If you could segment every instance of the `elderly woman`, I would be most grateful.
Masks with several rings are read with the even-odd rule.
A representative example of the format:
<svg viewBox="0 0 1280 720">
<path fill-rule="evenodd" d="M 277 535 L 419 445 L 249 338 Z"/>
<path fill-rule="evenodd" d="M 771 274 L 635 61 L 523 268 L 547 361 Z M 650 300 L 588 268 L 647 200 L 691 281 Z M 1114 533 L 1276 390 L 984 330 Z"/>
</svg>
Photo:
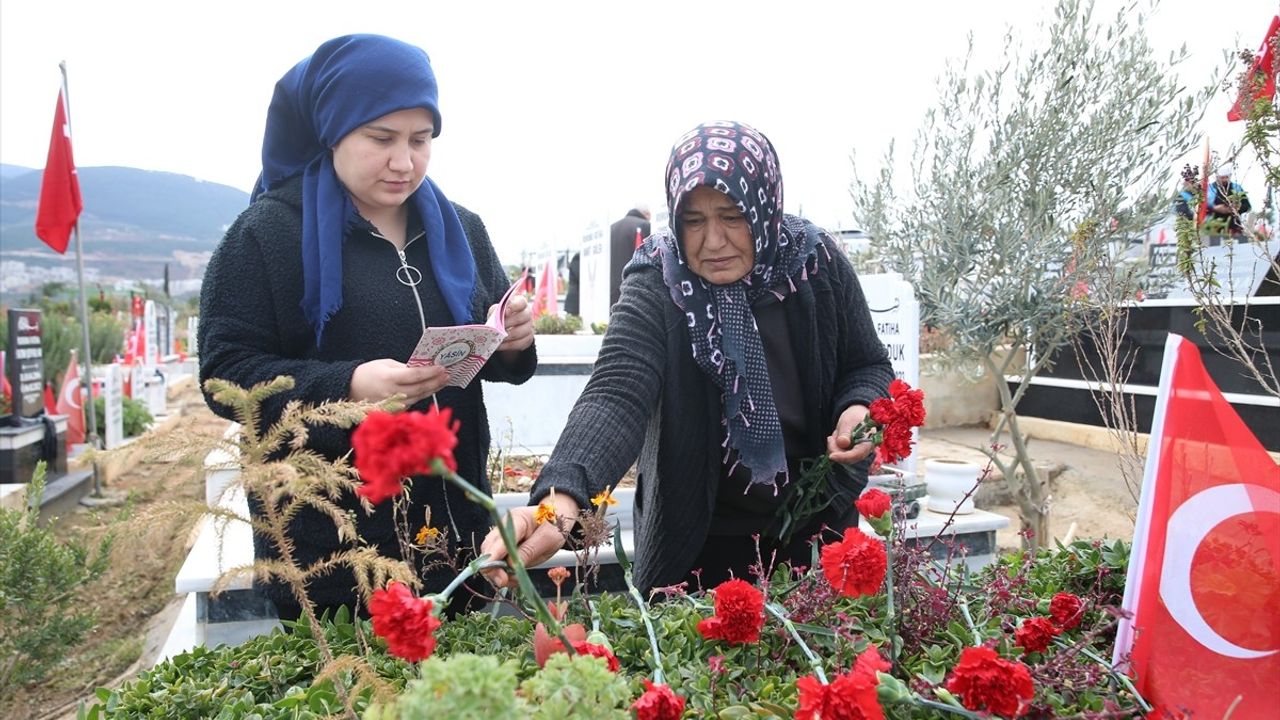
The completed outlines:
<svg viewBox="0 0 1280 720">
<path fill-rule="evenodd" d="M 806 221 L 783 213 L 782 179 L 773 146 L 760 132 L 739 122 L 700 125 L 675 143 L 666 171 L 667 203 L 674 230 L 649 237 L 631 260 L 594 371 L 531 495 L 533 503 L 553 502 L 558 516 L 571 519 L 599 493 L 614 486 L 638 457 L 634 582 L 643 589 L 691 581 L 707 588 L 731 576 L 746 577 L 758 557 L 808 565 L 810 539 L 826 525 L 839 529 L 857 520 L 852 500 L 865 482 L 870 443 L 850 447 L 849 433 L 866 416 L 869 403 L 885 393 L 893 374 L 883 346 L 878 340 L 854 270 L 829 235 Z M 531 506 L 512 512 L 523 560 L 540 563 L 562 546 L 565 536 L 551 523 L 537 524 Z M 800 476 L 801 460 L 827 454 L 834 463 L 829 477 Z M 506 555 L 493 532 L 481 548 L 498 559 Z M 500 585 L 510 582 L 506 572 L 492 571 L 489 579 Z M 784 518 L 790 517 L 794 532 L 783 533 Z"/>
<path fill-rule="evenodd" d="M 399 41 L 375 35 L 353 35 L 327 41 L 278 81 L 268 113 L 262 152 L 263 170 L 251 204 L 228 231 L 208 265 L 201 296 L 200 379 L 221 378 L 246 387 L 284 374 L 295 379 L 294 390 L 272 397 L 262 406 L 262 424 L 269 427 L 289 401 L 380 400 L 399 394 L 415 409 L 425 410 L 432 398 L 462 422 L 455 454 L 460 474 L 483 487 L 490 437 L 479 381 L 464 388 L 448 387 L 444 367 L 405 365 L 425 327 L 482 322 L 509 284 L 479 216 L 451 203 L 426 174 L 433 139 L 442 131 L 436 81 L 426 52 Z M 429 508 L 431 523 L 447 535 L 453 552 L 463 555 L 473 550 L 491 526 L 484 511 L 438 478 L 416 478 L 409 490 L 407 517 L 419 524 Z M 491 381 L 524 382 L 535 371 L 532 319 L 522 297 L 507 305 L 505 321 L 509 335 L 478 377 Z M 289 524 L 296 562 L 303 567 L 343 549 L 330 518 L 308 507 Z M 355 515 L 361 537 L 387 556 L 402 557 L 390 503 L 383 503 L 368 517 L 353 494 L 339 504 Z M 319 607 L 356 604 L 352 573 L 336 570 L 309 582 L 309 599 Z M 332 460 L 351 451 L 351 432 L 317 427 L 307 446 Z M 298 617 L 300 606 L 286 588 L 275 584 L 265 587 L 283 619 Z M 440 590 L 454 574 L 448 567 L 422 573 L 428 590 Z M 258 560 L 277 557 L 274 545 L 256 536 L 255 549 Z M 232 410 L 207 397 L 212 410 L 230 419 Z M 251 512 L 262 512 L 261 499 L 250 497 Z"/>
</svg>

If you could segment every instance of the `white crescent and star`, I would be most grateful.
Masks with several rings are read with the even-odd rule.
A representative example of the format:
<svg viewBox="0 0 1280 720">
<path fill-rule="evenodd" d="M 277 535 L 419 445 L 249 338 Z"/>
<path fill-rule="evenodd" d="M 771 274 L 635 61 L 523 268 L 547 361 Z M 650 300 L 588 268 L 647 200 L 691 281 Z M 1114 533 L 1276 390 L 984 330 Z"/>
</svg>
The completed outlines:
<svg viewBox="0 0 1280 720">
<path fill-rule="evenodd" d="M 1160 596 L 1173 619 L 1191 636 L 1209 650 L 1224 656 L 1239 659 L 1257 659 L 1276 654 L 1280 648 L 1252 649 L 1236 645 L 1223 637 L 1209 625 L 1196 605 L 1191 588 L 1191 572 L 1195 553 L 1208 534 L 1222 522 L 1239 515 L 1267 512 L 1280 514 L 1280 492 L 1260 485 L 1237 483 L 1212 487 L 1197 493 L 1180 505 L 1169 518 L 1166 531 L 1166 541 L 1160 583 Z"/>
<path fill-rule="evenodd" d="M 77 410 L 81 409 L 81 405 L 79 401 L 79 394 L 80 383 L 78 375 L 74 378 L 69 378 L 64 383 L 61 392 L 62 400 L 69 406 Z"/>
</svg>

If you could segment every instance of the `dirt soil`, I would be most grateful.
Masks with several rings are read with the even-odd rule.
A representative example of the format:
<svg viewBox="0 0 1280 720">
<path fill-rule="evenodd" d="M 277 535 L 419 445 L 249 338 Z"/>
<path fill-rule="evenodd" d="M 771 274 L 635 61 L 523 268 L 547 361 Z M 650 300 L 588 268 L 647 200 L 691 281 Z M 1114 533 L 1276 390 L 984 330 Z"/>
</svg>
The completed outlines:
<svg viewBox="0 0 1280 720">
<path fill-rule="evenodd" d="M 92 509 L 84 507 L 55 521 L 60 530 L 94 536 L 112 528 L 117 538 L 109 571 L 82 594 L 84 603 L 96 610 L 97 625 L 85 642 L 43 682 L 0 699 L 0 718 L 35 718 L 39 720 L 74 718 L 77 703 L 91 697 L 95 688 L 118 685 L 153 664 L 182 602 L 173 591 L 173 580 L 191 542 L 191 530 L 203 508 L 202 457 L 191 456 L 172 462 L 141 462 L 112 481 L 108 489 L 124 493 L 128 500 L 120 506 Z M 1037 460 L 1054 467 L 1052 532 L 1060 540 L 1070 531 L 1077 538 L 1131 538 L 1136 504 L 1122 477 L 1114 454 L 1048 441 L 1031 442 Z M 980 450 L 990 442 L 986 428 L 926 429 L 916 453 L 921 459 L 947 457 L 980 461 Z M 164 432 L 219 437 L 227 422 L 212 415 L 192 383 L 169 402 L 182 416 Z M 511 490 L 527 484 L 540 467 L 539 459 L 504 458 Z M 1011 517 L 1010 526 L 998 534 L 1000 547 L 1010 549 L 1019 546 L 1017 511 L 1013 505 L 982 503 L 986 509 Z"/>
</svg>

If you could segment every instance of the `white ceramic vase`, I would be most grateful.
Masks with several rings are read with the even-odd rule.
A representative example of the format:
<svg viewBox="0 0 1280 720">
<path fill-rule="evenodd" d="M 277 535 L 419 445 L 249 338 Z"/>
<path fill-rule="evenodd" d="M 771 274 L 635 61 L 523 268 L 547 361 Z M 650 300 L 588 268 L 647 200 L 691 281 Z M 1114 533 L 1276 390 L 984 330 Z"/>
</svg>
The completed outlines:
<svg viewBox="0 0 1280 720">
<path fill-rule="evenodd" d="M 930 511 L 946 514 L 969 514 L 975 511 L 973 496 L 977 492 L 969 493 L 974 489 L 982 470 L 978 465 L 968 462 L 940 459 L 925 460 L 925 481 L 928 494 L 927 507 Z"/>
</svg>

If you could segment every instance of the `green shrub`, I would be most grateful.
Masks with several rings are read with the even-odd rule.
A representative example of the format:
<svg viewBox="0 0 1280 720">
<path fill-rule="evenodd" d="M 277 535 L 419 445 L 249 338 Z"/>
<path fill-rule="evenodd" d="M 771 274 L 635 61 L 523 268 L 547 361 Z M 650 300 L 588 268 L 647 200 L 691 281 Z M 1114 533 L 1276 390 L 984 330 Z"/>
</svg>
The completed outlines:
<svg viewBox="0 0 1280 720">
<path fill-rule="evenodd" d="M 463 720 L 488 720 L 492 718 L 512 718 L 527 717 L 530 709 L 526 702 L 514 693 L 517 683 L 516 668 L 512 662 L 499 662 L 496 657 L 460 654 L 446 659 L 433 657 L 420 664 L 420 677 L 409 682 L 404 691 L 391 705 L 373 707 L 364 716 L 364 720 L 413 720 L 420 718 L 436 717 Z"/>
<path fill-rule="evenodd" d="M 142 434 L 155 419 L 149 412 L 144 402 L 128 397 L 122 397 L 122 421 L 124 437 L 134 437 Z M 101 396 L 94 398 L 94 406 L 97 425 L 100 434 L 105 435 L 105 399 Z"/>
<path fill-rule="evenodd" d="M 93 626 L 92 605 L 80 602 L 76 591 L 105 571 L 111 539 L 105 539 L 92 553 L 80 543 L 60 541 L 51 530 L 38 525 L 40 500 L 44 489 L 45 465 L 41 462 L 29 487 L 32 508 L 23 510 L 0 509 L 0 697 L 11 687 L 39 680 L 77 644 Z"/>
<path fill-rule="evenodd" d="M 534 324 L 535 333 L 545 335 L 558 335 L 573 334 L 582 329 L 582 318 L 576 315 L 568 315 L 564 317 L 548 314 L 544 314 L 535 319 Z"/>
</svg>

